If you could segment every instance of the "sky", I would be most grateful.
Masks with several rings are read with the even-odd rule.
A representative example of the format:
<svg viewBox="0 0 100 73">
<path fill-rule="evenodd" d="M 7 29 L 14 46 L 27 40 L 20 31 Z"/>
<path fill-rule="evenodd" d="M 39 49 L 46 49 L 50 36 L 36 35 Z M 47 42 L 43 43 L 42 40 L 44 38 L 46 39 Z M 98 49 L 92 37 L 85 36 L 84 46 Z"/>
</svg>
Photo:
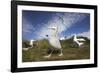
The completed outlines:
<svg viewBox="0 0 100 73">
<path fill-rule="evenodd" d="M 86 13 L 82 13 L 70 12 L 52 12 L 48 11 L 50 12 L 46 11 L 35 11 L 23 10 L 22 13 L 22 38 L 26 40 L 37 40 L 46 38 L 46 35 L 50 35 L 52 34 L 48 28 L 51 27 L 58 27 L 58 34 L 60 38 L 66 37 L 68 38 L 74 35 L 75 34 L 79 36 L 83 36 L 89 38 L 90 38 L 90 14 Z"/>
</svg>

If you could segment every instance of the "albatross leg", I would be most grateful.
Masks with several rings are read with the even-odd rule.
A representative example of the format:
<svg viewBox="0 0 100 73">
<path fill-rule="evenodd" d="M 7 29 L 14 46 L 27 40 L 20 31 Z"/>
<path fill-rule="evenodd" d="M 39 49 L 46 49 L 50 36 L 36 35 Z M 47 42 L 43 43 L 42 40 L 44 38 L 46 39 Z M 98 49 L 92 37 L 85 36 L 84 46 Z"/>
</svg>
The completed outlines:
<svg viewBox="0 0 100 73">
<path fill-rule="evenodd" d="M 45 58 L 49 58 L 50 57 L 54 50 L 53 48 L 51 52 L 49 55 L 43 57 Z"/>
<path fill-rule="evenodd" d="M 61 50 L 60 48 L 60 52 L 59 56 L 63 56 L 62 48 Z"/>
</svg>

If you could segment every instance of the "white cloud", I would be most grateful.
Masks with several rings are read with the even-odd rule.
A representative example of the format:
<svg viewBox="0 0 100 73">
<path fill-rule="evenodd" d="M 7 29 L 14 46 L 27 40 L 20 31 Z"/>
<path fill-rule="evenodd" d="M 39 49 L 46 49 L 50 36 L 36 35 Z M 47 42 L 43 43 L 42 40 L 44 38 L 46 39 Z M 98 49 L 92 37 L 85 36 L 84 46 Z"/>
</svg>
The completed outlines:
<svg viewBox="0 0 100 73">
<path fill-rule="evenodd" d="M 67 37 L 66 39 L 68 39 L 75 35 L 79 36 L 86 37 L 89 39 L 90 39 L 90 30 L 88 30 L 88 31 L 75 34 L 75 33 L 68 36 Z"/>
<path fill-rule="evenodd" d="M 84 14 L 81 13 L 81 14 L 80 13 L 62 13 L 62 14 L 61 13 L 56 13 L 54 17 L 52 17 L 52 19 L 48 21 L 48 23 L 46 24 L 41 28 L 40 31 L 38 32 L 38 34 L 44 36 L 48 34 L 50 35 L 51 34 L 50 31 L 47 29 L 48 27 L 52 27 L 52 26 L 58 26 L 58 33 L 60 34 L 61 33 L 69 28 L 74 25 L 73 24 L 83 19 L 86 16 Z M 59 18 L 59 17 L 61 17 Z M 61 18 L 61 19 L 60 19 Z"/>
<path fill-rule="evenodd" d="M 85 32 L 79 33 L 78 32 L 77 36 L 81 36 L 86 37 L 89 39 L 90 39 L 90 31 Z"/>
<path fill-rule="evenodd" d="M 23 29 L 22 30 L 24 34 L 25 32 L 26 36 L 29 34 L 31 34 L 31 36 L 35 36 L 33 34 L 34 32 L 37 36 L 38 34 L 37 38 L 46 38 L 45 34 L 46 35 L 48 35 L 52 34 L 48 28 L 48 27 L 57 26 L 58 26 L 58 33 L 60 34 L 64 31 L 68 29 L 72 26 L 75 24 L 73 23 L 75 23 L 83 19 L 84 19 L 85 15 L 84 13 L 56 13 L 55 16 L 52 16 L 52 19 L 47 22 L 46 24 L 41 23 L 41 26 L 43 24 L 43 26 L 42 27 L 37 29 L 37 32 L 34 26 L 32 25 L 34 24 L 32 24 L 24 18 L 23 19 Z M 79 35 L 83 35 L 86 36 L 84 35 L 89 33 L 87 33 L 82 33 Z"/>
<path fill-rule="evenodd" d="M 32 33 L 33 28 L 34 29 L 30 22 L 28 22 L 24 17 L 23 19 L 23 25 L 22 26 L 23 30 L 22 28 L 23 33 Z"/>
<path fill-rule="evenodd" d="M 22 31 L 23 35 L 23 39 L 33 39 L 34 34 L 36 33 L 35 28 L 31 23 L 24 18 L 23 18 Z"/>
</svg>

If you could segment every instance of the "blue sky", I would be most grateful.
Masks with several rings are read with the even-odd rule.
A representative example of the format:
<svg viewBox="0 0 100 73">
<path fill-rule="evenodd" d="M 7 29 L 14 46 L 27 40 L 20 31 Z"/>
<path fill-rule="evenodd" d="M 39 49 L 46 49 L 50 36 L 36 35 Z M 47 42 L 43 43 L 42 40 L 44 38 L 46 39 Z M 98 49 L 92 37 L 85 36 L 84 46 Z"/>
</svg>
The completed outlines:
<svg viewBox="0 0 100 73">
<path fill-rule="evenodd" d="M 67 36 L 69 37 L 70 36 L 74 34 L 81 35 L 87 37 L 91 37 L 89 36 L 90 32 L 90 14 L 86 13 L 77 13 L 73 12 L 75 13 L 67 12 L 55 12 L 39 11 L 31 11 L 23 10 L 22 13 L 22 38 L 28 40 L 34 39 L 32 40 L 42 39 L 46 37 L 45 35 L 49 35 L 51 34 L 49 30 L 47 29 L 48 27 L 57 26 L 58 28 L 58 33 L 60 38 Z"/>
</svg>

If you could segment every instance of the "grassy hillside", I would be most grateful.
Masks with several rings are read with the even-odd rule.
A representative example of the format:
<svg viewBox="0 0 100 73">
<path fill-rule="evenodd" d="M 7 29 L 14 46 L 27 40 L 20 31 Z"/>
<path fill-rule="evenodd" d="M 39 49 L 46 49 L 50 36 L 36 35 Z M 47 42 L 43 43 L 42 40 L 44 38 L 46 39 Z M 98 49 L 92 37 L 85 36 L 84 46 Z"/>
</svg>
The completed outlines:
<svg viewBox="0 0 100 73">
<path fill-rule="evenodd" d="M 30 49 L 26 51 L 22 50 L 22 61 L 25 62 L 41 61 L 48 61 L 63 60 L 70 60 L 85 59 L 89 59 L 90 57 L 90 40 L 84 37 L 82 37 L 86 40 L 84 44 L 79 48 L 77 44 L 74 42 L 73 41 L 73 36 L 72 38 L 64 40 L 61 40 L 62 50 L 63 48 L 63 53 L 64 55 L 60 57 L 58 56 L 59 52 L 58 50 L 55 50 L 50 58 L 44 58 L 44 56 L 49 54 L 51 50 L 49 49 L 53 47 L 49 45 L 48 41 L 44 39 L 42 40 L 34 41 L 33 46 L 35 47 L 31 48 L 28 48 Z M 23 44 L 23 48 L 29 46 L 28 43 L 29 45 L 29 41 L 25 41 L 25 39 L 22 44 Z"/>
</svg>

